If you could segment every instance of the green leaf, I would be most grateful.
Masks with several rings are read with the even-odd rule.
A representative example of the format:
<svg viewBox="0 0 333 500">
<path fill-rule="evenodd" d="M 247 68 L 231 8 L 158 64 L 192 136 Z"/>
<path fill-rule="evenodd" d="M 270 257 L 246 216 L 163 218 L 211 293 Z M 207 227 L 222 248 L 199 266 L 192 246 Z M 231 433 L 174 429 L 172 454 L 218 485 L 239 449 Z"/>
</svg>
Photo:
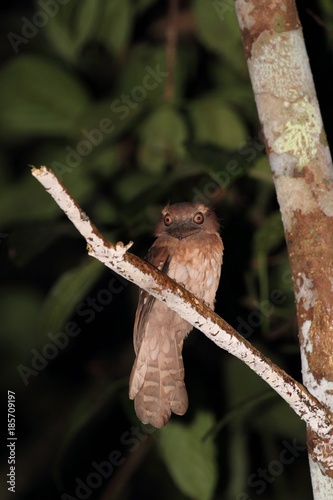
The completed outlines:
<svg viewBox="0 0 333 500">
<path fill-rule="evenodd" d="M 44 140 L 42 145 L 39 144 L 33 155 L 33 164 L 37 166 L 45 165 L 52 170 L 55 174 L 66 186 L 66 188 L 77 201 L 81 204 L 85 203 L 95 196 L 95 185 L 93 176 L 89 174 L 88 170 L 99 150 L 98 146 L 94 146 L 92 142 L 90 147 L 91 151 L 88 155 L 80 155 L 81 149 L 81 141 L 88 143 L 87 139 L 82 139 L 82 135 L 80 140 L 67 143 L 63 141 Z M 38 189 L 43 189 L 40 185 Z M 42 209 L 41 205 L 38 209 Z"/>
<path fill-rule="evenodd" d="M 114 0 L 111 2 L 107 0 L 71 0 L 69 5 L 62 6 L 57 15 L 52 17 L 46 27 L 46 34 L 54 47 L 65 59 L 72 61 L 77 59 L 83 47 L 90 42 L 99 41 L 109 50 L 113 53 L 117 54 L 124 49 L 127 45 L 131 35 L 133 16 L 133 8 L 130 0 Z"/>
<path fill-rule="evenodd" d="M 74 62 L 78 57 L 80 52 L 84 45 L 95 38 L 100 24 L 100 21 L 103 17 L 103 7 L 100 1 L 92 0 L 70 0 L 72 1 L 60 7 L 57 15 L 51 16 L 45 28 L 45 33 L 55 50 L 65 59 Z"/>
<path fill-rule="evenodd" d="M 140 136 L 141 142 L 139 150 L 139 160 L 143 169 L 151 173 L 159 173 L 163 171 L 167 165 L 176 163 L 186 155 L 184 146 L 187 136 L 187 130 L 185 124 L 181 115 L 171 107 L 164 105 L 149 116 L 140 129 Z"/>
<path fill-rule="evenodd" d="M 1 302 L 0 303 L 1 326 L 0 333 L 0 340 L 10 351 L 12 356 L 18 361 L 20 357 L 25 357 L 30 347 L 30 339 L 35 333 L 36 317 L 40 307 L 40 302 L 42 298 L 41 294 L 36 288 L 28 287 L 3 286 L 0 289 Z"/>
<path fill-rule="evenodd" d="M 16 222 L 39 220 L 49 220 L 55 218 L 62 213 L 57 205 L 36 180 L 29 174 L 15 183 L 0 187 L 0 226 L 5 227 L 9 224 Z"/>
<path fill-rule="evenodd" d="M 331 0 L 319 0 L 320 9 L 321 13 L 320 19 L 325 20 L 325 34 L 327 37 L 331 47 L 332 49 L 333 35 L 333 11 L 332 4 Z"/>
<path fill-rule="evenodd" d="M 227 449 L 228 455 L 228 464 L 230 471 L 228 485 L 228 489 L 226 493 L 225 498 L 235 499 L 244 497 L 241 492 L 247 489 L 247 479 L 249 475 L 250 457 L 249 458 L 247 436 L 244 423 L 240 423 L 236 417 L 230 424 L 228 430 L 228 437 L 229 445 Z"/>
<path fill-rule="evenodd" d="M 278 210 L 271 215 L 267 217 L 261 226 L 256 232 L 254 238 L 254 253 L 257 257 L 259 255 L 268 256 L 269 252 L 273 250 L 277 246 L 284 240 L 284 231 L 282 222 L 281 218 L 281 214 L 279 210 Z"/>
<path fill-rule="evenodd" d="M 137 196 L 151 188 L 151 190 L 158 180 L 152 176 L 146 174 L 142 172 L 131 172 L 117 182 L 117 191 L 121 199 L 125 202 L 129 202 L 136 198 Z"/>
<path fill-rule="evenodd" d="M 225 416 L 222 423 L 234 422 L 236 418 L 240 422 L 252 422 L 252 426 L 260 430 L 270 429 L 282 435 L 299 435 L 305 431 L 302 422 L 292 409 L 275 393 L 265 381 L 260 378 L 257 374 L 241 361 L 235 358 L 229 358 L 223 367 L 223 375 L 224 379 L 228 380 L 227 390 L 228 406 L 231 410 Z M 293 427 L 287 430 L 286 421 Z M 251 421 L 251 414 L 256 416 Z M 221 422 L 218 427 L 221 428 Z"/>
<path fill-rule="evenodd" d="M 104 270 L 100 263 L 93 259 L 89 258 L 89 260 L 84 259 L 77 267 L 68 271 L 61 276 L 50 291 L 43 304 L 40 312 L 39 325 L 39 330 L 42 334 L 46 334 L 51 331 L 54 332 L 60 330 L 73 312 L 75 308 L 86 295 L 92 286 L 100 276 Z"/>
<path fill-rule="evenodd" d="M 269 279 L 267 261 L 271 251 L 284 241 L 285 235 L 280 212 L 278 210 L 265 219 L 262 225 L 255 233 L 253 241 L 253 253 L 256 260 L 256 269 L 258 274 L 259 284 L 259 299 L 261 303 L 269 298 Z M 269 323 L 269 315 L 263 315 L 262 331 L 268 331 Z"/>
<path fill-rule="evenodd" d="M 99 20 L 101 7 L 101 2 L 94 0 L 78 0 L 76 8 L 75 25 L 72 36 L 76 43 L 79 48 L 86 42 L 93 38 L 94 33 Z"/>
<path fill-rule="evenodd" d="M 100 131 L 101 144 L 105 144 L 110 141 L 114 141 L 122 134 L 133 127 L 133 123 L 141 112 L 145 106 L 144 102 L 140 103 L 136 103 L 130 98 L 130 104 L 126 103 L 123 94 L 110 99 L 104 99 L 94 103 L 86 108 L 85 112 L 80 117 L 80 122 L 78 122 L 74 132 L 77 138 L 77 146 L 79 146 L 81 140 L 86 141 L 88 138 L 83 135 L 83 131 L 89 135 L 95 133 L 96 137 Z M 90 139 L 93 148 L 96 147 Z M 100 142 L 98 138 L 96 142 Z"/>
<path fill-rule="evenodd" d="M 190 116 L 193 124 L 195 138 L 197 142 L 204 144 L 211 144 L 225 149 L 231 151 L 237 149 L 246 139 L 247 133 L 243 122 L 235 111 L 219 99 L 214 97 L 207 97 L 197 100 L 190 104 L 189 109 Z"/>
<path fill-rule="evenodd" d="M 263 437 L 261 441 L 266 445 L 277 436 L 289 437 L 298 441 L 304 442 L 304 424 L 291 408 L 254 372 L 242 362 L 231 356 L 223 365 L 223 379 L 229 381 L 226 387 L 229 412 L 226 413 L 222 421 L 218 423 L 215 433 L 226 424 L 228 425 L 228 436 L 230 437 L 229 460 L 231 471 L 227 498 L 234 498 L 237 492 L 245 490 L 250 471 L 250 461 L 245 449 L 248 447 L 247 437 L 249 430 L 253 430 Z M 238 464 L 237 457 L 241 457 Z"/>
<path fill-rule="evenodd" d="M 246 73 L 246 65 L 241 38 L 234 5 L 222 0 L 217 0 L 207 3 L 207 0 L 194 0 L 194 12 L 196 19 L 196 25 L 198 29 L 198 35 L 200 40 L 207 48 L 224 57 L 233 68 L 242 73 Z"/>
<path fill-rule="evenodd" d="M 75 22 L 80 6 L 79 0 L 72 0 L 64 5 L 60 6 L 59 11 L 52 17 L 50 16 L 44 30 L 46 36 L 51 44 L 53 49 L 64 59 L 68 61 L 73 61 L 77 56 L 82 44 L 83 40 L 80 40 L 80 29 L 75 28 Z M 90 19 L 85 21 L 89 31 L 91 27 Z M 36 2 L 36 8 L 39 8 L 38 2 Z M 78 30 L 79 37 L 75 36 Z"/>
<path fill-rule="evenodd" d="M 25 55 L 19 55 L 8 63 L 0 72 L 0 135 L 6 138 L 53 135 L 52 136 L 69 134 L 79 116 L 88 104 L 88 97 L 85 90 L 75 77 L 54 61 L 39 56 Z"/>
<path fill-rule="evenodd" d="M 127 119 L 126 114 L 120 110 L 126 108 L 137 110 L 151 104 L 156 105 L 160 105 L 164 98 L 164 90 L 167 76 L 166 65 L 166 58 L 164 46 L 159 45 L 153 45 L 143 44 L 133 45 L 128 59 L 121 69 L 119 75 L 118 84 L 115 90 L 115 96 L 117 100 L 116 104 L 115 112 Z M 129 95 L 129 104 L 126 104 L 125 100 Z"/>
<path fill-rule="evenodd" d="M 269 429 L 270 433 L 290 438 L 291 439 L 297 438 L 297 441 L 305 442 L 305 424 L 288 404 L 281 399 L 277 399 L 274 403 L 264 409 L 266 410 L 264 411 L 257 412 L 256 417 L 253 422 L 254 426 L 257 430 Z"/>
<path fill-rule="evenodd" d="M 36 318 L 38 313 L 42 296 L 41 292 L 35 287 L 22 285 L 18 286 L 12 282 L 12 285 L 7 285 L 0 287 L 0 306 L 1 326 L 0 330 L 1 358 L 1 376 L 5 379 L 9 387 L 22 387 L 22 381 L 18 376 L 17 366 L 31 357 L 31 348 L 35 347 L 33 340 L 35 333 Z"/>
<path fill-rule="evenodd" d="M 256 161 L 252 168 L 249 171 L 249 176 L 255 179 L 271 184 L 273 183 L 273 179 L 272 175 L 267 156 L 265 155 L 264 155 Z"/>
<path fill-rule="evenodd" d="M 214 426 L 214 419 L 211 413 L 203 411 L 199 411 L 191 424 L 187 426 L 177 422 L 172 421 L 158 433 L 158 439 L 161 455 L 168 469 L 171 476 L 178 487 L 184 494 L 195 500 L 212 500 L 218 477 L 216 457 L 216 447 L 214 441 L 205 435 Z"/>
<path fill-rule="evenodd" d="M 243 116 L 247 118 L 249 122 L 256 124 L 258 116 L 254 98 L 253 97 L 253 91 L 250 80 L 246 74 L 242 77 L 235 71 L 227 69 L 224 64 L 213 62 L 209 68 L 209 76 L 212 81 L 212 88 L 215 88 L 214 94 L 220 97 L 231 106 L 233 106 L 237 109 L 241 109 Z"/>
<path fill-rule="evenodd" d="M 121 158 L 119 150 L 112 146 L 109 146 L 95 150 L 97 151 L 92 156 L 90 161 L 86 162 L 85 168 L 90 172 L 96 175 L 96 174 L 107 179 L 109 179 L 111 175 L 115 174 L 118 170 L 120 166 Z"/>
<path fill-rule="evenodd" d="M 290 267 L 290 263 L 287 255 L 284 259 L 280 259 L 276 266 L 272 269 L 270 274 L 272 282 L 276 288 L 280 290 L 286 298 L 286 305 L 289 311 L 288 318 L 292 317 L 295 313 L 294 289 Z"/>
<path fill-rule="evenodd" d="M 142 12 L 152 5 L 151 4 L 155 3 L 157 1 L 155 0 L 135 0 L 137 1 L 133 4 L 133 8 L 135 8 L 137 12 Z"/>
<path fill-rule="evenodd" d="M 74 407 L 69 417 L 69 423 L 66 432 L 63 436 L 58 452 L 58 463 L 56 463 L 56 468 L 59 468 L 59 473 L 61 476 L 61 462 L 72 446 L 75 446 L 75 441 L 81 433 L 89 432 L 94 425 L 98 425 L 99 416 L 105 411 L 106 405 L 109 411 L 112 404 L 119 404 L 116 398 L 119 389 L 128 388 L 128 378 L 114 380 L 106 387 L 102 387 L 95 388 L 93 392 L 86 391 Z"/>
<path fill-rule="evenodd" d="M 133 17 L 133 8 L 131 2 L 128 0 L 114 0 L 111 2 L 107 0 L 104 3 L 103 14 L 98 27 L 97 38 L 113 53 L 117 54 L 127 46 L 131 33 Z"/>
<path fill-rule="evenodd" d="M 223 366 L 223 378 L 228 381 L 227 389 L 228 407 L 231 409 L 238 407 L 238 415 L 243 414 L 243 418 L 246 419 L 248 415 L 248 411 L 253 409 L 253 405 L 249 405 L 250 400 L 254 402 L 254 406 L 261 403 L 264 399 L 269 398 L 270 391 L 274 395 L 265 381 L 264 381 L 246 365 L 241 361 L 233 357 L 230 357 Z M 244 380 L 246 380 L 246 384 L 244 384 Z"/>
<path fill-rule="evenodd" d="M 91 219 L 96 221 L 97 225 L 105 224 L 109 225 L 114 223 L 115 225 L 119 224 L 119 213 L 117 208 L 112 204 L 110 200 L 103 198 L 101 198 L 95 202 Z M 112 241 L 112 239 L 108 237 Z"/>
</svg>

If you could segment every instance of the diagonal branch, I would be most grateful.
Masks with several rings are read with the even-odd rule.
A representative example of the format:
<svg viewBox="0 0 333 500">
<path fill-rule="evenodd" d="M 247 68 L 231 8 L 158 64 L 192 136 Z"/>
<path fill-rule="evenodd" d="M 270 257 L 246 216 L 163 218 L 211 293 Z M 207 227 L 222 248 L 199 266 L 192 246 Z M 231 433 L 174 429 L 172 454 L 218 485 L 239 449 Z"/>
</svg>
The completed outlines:
<svg viewBox="0 0 333 500">
<path fill-rule="evenodd" d="M 264 356 L 227 323 L 202 302 L 167 276 L 145 261 L 127 252 L 133 242 L 125 245 L 119 241 L 115 246 L 106 241 L 82 210 L 53 173 L 44 166 L 39 169 L 33 168 L 32 175 L 43 185 L 88 243 L 88 253 L 108 267 L 146 291 L 158 299 L 164 301 L 168 306 L 219 346 L 243 361 L 274 389 L 314 431 L 320 436 L 326 436 L 333 433 L 333 418 L 324 405 L 320 404 L 304 387 Z"/>
</svg>

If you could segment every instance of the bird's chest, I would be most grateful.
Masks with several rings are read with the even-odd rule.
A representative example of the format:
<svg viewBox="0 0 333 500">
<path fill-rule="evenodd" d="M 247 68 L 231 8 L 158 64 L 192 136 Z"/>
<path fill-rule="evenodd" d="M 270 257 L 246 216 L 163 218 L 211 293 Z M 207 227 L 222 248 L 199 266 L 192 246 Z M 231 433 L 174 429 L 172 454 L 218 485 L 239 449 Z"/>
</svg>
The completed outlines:
<svg viewBox="0 0 333 500">
<path fill-rule="evenodd" d="M 202 242 L 181 240 L 177 246 L 173 249 L 169 266 L 168 275 L 192 293 L 213 307 L 214 300 L 219 281 L 222 262 L 222 246 L 217 236 L 216 240 Z"/>
</svg>

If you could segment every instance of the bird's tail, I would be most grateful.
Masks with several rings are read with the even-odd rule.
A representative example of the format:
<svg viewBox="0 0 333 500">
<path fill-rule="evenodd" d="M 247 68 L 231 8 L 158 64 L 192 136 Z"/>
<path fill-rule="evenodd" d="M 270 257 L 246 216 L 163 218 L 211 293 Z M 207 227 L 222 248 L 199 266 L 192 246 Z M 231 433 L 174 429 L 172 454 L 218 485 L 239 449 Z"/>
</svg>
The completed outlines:
<svg viewBox="0 0 333 500">
<path fill-rule="evenodd" d="M 150 424 L 158 428 L 162 427 L 166 424 L 170 417 L 172 412 L 179 415 L 183 415 L 186 411 L 188 406 L 188 398 L 184 380 L 184 368 L 182 356 L 183 339 L 179 340 L 175 335 L 172 339 L 164 336 L 164 341 L 156 343 L 152 346 L 152 340 L 145 339 L 140 346 L 130 377 L 129 394 L 130 399 L 134 399 L 135 410 L 138 417 L 144 424 Z"/>
</svg>

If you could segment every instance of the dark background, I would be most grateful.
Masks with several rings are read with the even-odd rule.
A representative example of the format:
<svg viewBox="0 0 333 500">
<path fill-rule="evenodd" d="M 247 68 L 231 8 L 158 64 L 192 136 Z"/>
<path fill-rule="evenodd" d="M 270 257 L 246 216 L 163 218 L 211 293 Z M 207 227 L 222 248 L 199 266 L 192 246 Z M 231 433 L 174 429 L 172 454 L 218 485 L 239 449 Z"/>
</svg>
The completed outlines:
<svg viewBox="0 0 333 500">
<path fill-rule="evenodd" d="M 2 2 L 0 28 L 0 267 L 1 411 L 7 415 L 7 390 L 16 392 L 16 499 L 33 500 L 82 498 L 101 499 L 271 499 L 312 498 L 306 453 L 304 425 L 278 396 L 247 368 L 196 331 L 185 342 L 184 355 L 190 406 L 185 417 L 175 418 L 160 432 L 144 428 L 137 420 L 128 397 L 128 379 L 133 361 L 132 331 L 138 291 L 86 255 L 85 242 L 30 173 L 29 165 L 51 166 L 103 234 L 112 241 L 135 241 L 132 251 L 142 257 L 151 244 L 154 225 L 165 203 L 199 199 L 214 207 L 221 222 L 225 256 L 215 310 L 285 370 L 301 381 L 301 374 L 293 294 L 281 222 L 270 173 L 260 137 L 260 129 L 231 1 L 215 2 L 203 0 L 179 2 L 177 62 L 170 66 L 175 78 L 175 88 L 158 75 L 156 88 L 149 90 L 143 84 L 149 68 L 166 72 L 166 32 L 169 3 L 156 0 L 69 1 L 63 5 L 55 2 Z M 299 2 L 299 12 L 329 143 L 332 143 L 332 44 L 333 8 L 319 1 Z M 14 498 L 7 490 L 7 424 L 4 418 L 1 454 L 1 498 Z M 99 127 L 102 119 L 111 120 L 115 129 L 100 136 Z M 59 12 L 38 17 L 45 4 Z M 87 151 L 82 143 L 90 137 Z M 166 87 L 171 89 L 169 98 L 165 97 Z"/>
</svg>

